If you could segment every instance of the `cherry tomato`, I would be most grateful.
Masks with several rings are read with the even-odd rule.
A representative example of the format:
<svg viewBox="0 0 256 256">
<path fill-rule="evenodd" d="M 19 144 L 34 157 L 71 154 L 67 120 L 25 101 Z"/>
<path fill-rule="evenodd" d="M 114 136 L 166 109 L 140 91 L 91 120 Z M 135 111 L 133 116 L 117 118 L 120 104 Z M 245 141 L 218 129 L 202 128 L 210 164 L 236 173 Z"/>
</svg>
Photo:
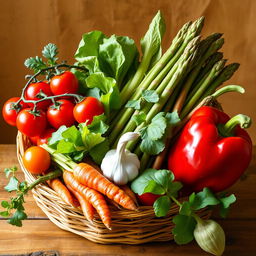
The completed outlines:
<svg viewBox="0 0 256 256">
<path fill-rule="evenodd" d="M 104 109 L 103 105 L 97 98 L 91 97 L 87 97 L 79 103 L 76 104 L 73 111 L 75 119 L 78 123 L 82 123 L 88 121 L 88 123 L 89 125 L 92 121 L 94 116 L 100 115 L 104 113 Z"/>
<path fill-rule="evenodd" d="M 29 137 L 39 136 L 45 129 L 47 125 L 47 122 L 46 115 L 42 110 L 38 110 L 37 113 L 32 113 L 32 108 L 28 108 L 20 111 L 17 117 L 16 123 L 18 130 L 24 134 Z"/>
<path fill-rule="evenodd" d="M 32 137 L 29 137 L 30 142 L 34 145 L 37 145 L 37 141 L 39 137 L 40 136 L 36 136 Z"/>
<path fill-rule="evenodd" d="M 26 169 L 33 174 L 41 174 L 49 169 L 51 162 L 50 154 L 44 149 L 38 146 L 32 146 L 25 151 L 23 158 L 23 163 Z"/>
<path fill-rule="evenodd" d="M 41 135 L 36 137 L 37 138 L 37 142 L 36 143 L 38 146 L 43 144 L 47 144 L 48 143 L 48 139 L 52 136 L 52 133 L 56 131 L 56 130 L 52 128 L 49 128 L 45 130 Z"/>
<path fill-rule="evenodd" d="M 61 126 L 64 125 L 68 126 L 66 127 L 72 126 L 75 122 L 74 115 L 73 117 L 73 112 L 74 104 L 72 103 L 68 100 L 63 99 L 61 100 L 56 101 L 56 104 L 52 104 L 51 107 L 50 105 L 47 111 L 47 118 L 50 125 L 57 129 Z"/>
<path fill-rule="evenodd" d="M 9 125 L 16 126 L 16 122 L 17 116 L 20 110 L 26 108 L 28 105 L 22 101 L 17 105 L 14 104 L 21 98 L 17 97 L 13 97 L 6 101 L 4 105 L 2 110 L 2 114 L 4 119 Z"/>
<path fill-rule="evenodd" d="M 43 95 L 49 96 L 53 95 L 52 94 L 49 83 L 43 82 L 38 82 L 36 83 L 31 83 L 27 88 L 25 92 L 25 99 L 28 100 L 38 100 L 43 98 L 45 96 Z M 37 109 L 40 109 L 45 110 L 51 104 L 51 100 L 46 100 L 37 104 Z M 32 103 L 28 103 L 29 106 L 32 107 L 35 105 Z"/>
<path fill-rule="evenodd" d="M 156 200 L 157 199 L 161 196 L 150 193 L 145 193 L 139 196 L 138 194 L 138 196 L 139 202 L 143 205 L 149 206 L 153 206 L 153 205 Z"/>
<path fill-rule="evenodd" d="M 73 73 L 69 71 L 65 71 L 65 72 L 59 75 L 54 76 L 51 80 L 50 82 L 50 86 L 51 90 L 54 95 L 58 95 L 68 93 L 77 93 L 78 89 L 78 81 L 76 77 Z"/>
</svg>

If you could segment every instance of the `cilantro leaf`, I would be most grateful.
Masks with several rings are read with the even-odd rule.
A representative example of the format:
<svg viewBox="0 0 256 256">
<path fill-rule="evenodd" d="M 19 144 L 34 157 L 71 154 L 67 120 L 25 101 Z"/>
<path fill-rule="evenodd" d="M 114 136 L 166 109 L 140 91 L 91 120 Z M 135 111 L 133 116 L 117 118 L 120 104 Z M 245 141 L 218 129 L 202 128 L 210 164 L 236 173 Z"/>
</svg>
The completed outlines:
<svg viewBox="0 0 256 256">
<path fill-rule="evenodd" d="M 183 215 L 190 216 L 192 213 L 191 206 L 190 208 L 190 203 L 188 201 L 184 201 L 181 206 L 179 212 L 182 216 Z"/>
<path fill-rule="evenodd" d="M 193 216 L 188 216 L 179 214 L 173 218 L 173 222 L 175 225 L 175 226 L 172 231 L 172 234 L 173 232 L 175 242 L 180 245 L 182 244 L 186 244 L 190 242 L 194 239 L 194 235 L 193 233 L 196 226 L 196 221 Z"/>
<path fill-rule="evenodd" d="M 138 100 L 131 100 L 126 103 L 125 107 L 128 108 L 134 108 L 136 110 L 140 110 L 141 108 L 141 100 L 140 99 Z"/>
<path fill-rule="evenodd" d="M 161 217 L 166 216 L 166 215 L 170 209 L 171 203 L 171 201 L 169 197 L 165 195 L 160 197 L 154 202 L 153 206 L 155 214 L 157 217 Z"/>
<path fill-rule="evenodd" d="M 1 213 L 0 211 L 0 216 L 5 217 L 5 218 L 9 216 L 11 214 L 7 211 L 2 211 Z"/>
<path fill-rule="evenodd" d="M 1 205 L 3 208 L 7 208 L 11 206 L 10 205 L 8 201 L 3 201 L 2 200 Z"/>
<path fill-rule="evenodd" d="M 62 133 L 69 128 L 64 125 L 62 126 L 60 126 L 58 130 L 56 132 L 52 133 L 52 135 L 50 139 L 48 141 L 48 145 L 55 149 L 57 148 L 57 145 L 59 141 L 63 139 Z"/>
<path fill-rule="evenodd" d="M 168 189 L 169 184 L 173 183 L 174 177 L 173 173 L 168 170 L 160 170 L 156 172 L 155 172 L 154 176 L 155 176 L 156 181 L 159 185 L 160 183 L 162 187 L 167 191 Z"/>
<path fill-rule="evenodd" d="M 142 193 L 146 193 L 149 192 L 157 195 L 161 195 L 165 194 L 165 192 L 164 188 L 160 185 L 154 180 L 150 180 L 147 185 L 144 189 L 144 192 Z"/>
<path fill-rule="evenodd" d="M 175 112 L 168 113 L 165 115 L 168 125 L 175 126 L 182 120 L 180 118 L 177 111 L 173 111 Z"/>
<path fill-rule="evenodd" d="M 164 142 L 160 139 L 161 140 L 153 140 L 146 138 L 147 139 L 143 139 L 140 145 L 140 148 L 142 152 L 152 155 L 157 155 L 164 150 L 165 146 Z"/>
<path fill-rule="evenodd" d="M 138 126 L 142 123 L 146 121 L 146 114 L 143 112 L 140 113 L 132 116 L 132 120 L 135 121 L 136 125 Z"/>
<path fill-rule="evenodd" d="M 236 198 L 234 194 L 229 195 L 231 196 L 223 197 L 219 198 L 220 202 L 220 216 L 224 218 L 227 216 L 229 207 L 230 207 L 230 205 L 236 201 Z"/>
<path fill-rule="evenodd" d="M 9 168 L 5 168 L 4 170 L 6 177 L 7 178 L 8 178 L 10 174 L 13 174 L 17 171 L 17 167 L 16 166 Z"/>
<path fill-rule="evenodd" d="M 35 73 L 45 68 L 47 68 L 46 62 L 45 64 L 41 57 L 35 56 L 37 57 L 31 57 L 26 59 L 24 63 L 25 66 L 30 69 L 34 71 Z"/>
<path fill-rule="evenodd" d="M 155 176 L 154 175 L 156 171 L 155 169 L 147 169 L 138 177 L 134 180 L 133 180 L 131 184 L 131 188 L 133 191 L 134 192 L 140 195 L 144 193 L 144 190 L 147 185 L 148 185 L 149 181 L 154 180 L 155 180 Z"/>
<path fill-rule="evenodd" d="M 142 92 L 142 98 L 146 101 L 150 103 L 157 103 L 159 100 L 159 95 L 153 90 L 146 90 Z"/>
<path fill-rule="evenodd" d="M 46 59 L 48 59 L 50 65 L 56 65 L 56 62 L 58 58 L 56 57 L 58 54 L 58 50 L 56 45 L 51 43 L 47 44 L 43 49 L 42 54 Z"/>
<path fill-rule="evenodd" d="M 17 210 L 13 215 L 8 221 L 8 223 L 9 223 L 16 226 L 21 227 L 22 225 L 22 220 L 28 219 L 27 218 L 27 216 L 25 212 L 20 210 Z"/>
<path fill-rule="evenodd" d="M 178 182 L 174 182 L 167 184 L 169 185 L 168 188 L 168 195 L 170 196 L 177 197 L 178 193 L 179 190 L 183 187 L 182 183 Z"/>
<path fill-rule="evenodd" d="M 101 133 L 102 135 L 105 134 L 109 127 L 105 122 L 106 121 L 106 117 L 103 113 L 102 115 L 94 116 L 92 123 L 88 125 L 89 130 L 94 133 Z"/>
<path fill-rule="evenodd" d="M 9 182 L 5 187 L 4 189 L 9 192 L 16 191 L 18 188 L 18 184 L 19 182 L 16 177 L 11 177 Z"/>
<path fill-rule="evenodd" d="M 189 200 L 191 207 L 193 210 L 197 210 L 207 207 L 205 206 L 214 205 L 218 205 L 219 203 L 219 201 L 215 196 L 210 190 L 209 188 L 204 188 L 203 191 L 200 192 L 195 194 L 190 195 Z"/>
</svg>

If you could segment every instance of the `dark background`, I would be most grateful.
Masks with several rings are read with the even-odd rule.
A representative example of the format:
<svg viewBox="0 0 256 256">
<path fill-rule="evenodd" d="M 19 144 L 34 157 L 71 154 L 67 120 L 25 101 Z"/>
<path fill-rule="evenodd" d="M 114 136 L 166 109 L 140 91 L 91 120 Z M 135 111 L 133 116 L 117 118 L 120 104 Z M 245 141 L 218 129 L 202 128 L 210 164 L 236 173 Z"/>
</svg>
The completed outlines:
<svg viewBox="0 0 256 256">
<path fill-rule="evenodd" d="M 63 0 L 59 1 L 49 0 L 40 1 L 30 0 L 0 0 L 1 11 L 0 18 L 0 103 L 1 107 L 8 98 L 20 95 L 21 89 L 25 83 L 24 77 L 29 71 L 22 65 L 27 57 L 41 55 L 42 47 L 50 42 L 57 44 L 60 52 L 60 58 L 73 64 L 73 57 L 83 33 L 96 29 L 101 30 L 106 34 L 128 35 L 138 42 L 145 32 L 152 18 L 159 8 L 163 13 L 166 21 L 167 29 L 164 39 L 164 50 L 170 44 L 171 40 L 181 26 L 189 20 L 193 20 L 203 15 L 206 17 L 205 26 L 203 30 L 203 36 L 215 32 L 223 32 L 226 41 L 222 50 L 230 62 L 238 62 L 242 64 L 235 76 L 227 83 L 244 85 L 247 94 L 242 95 L 233 93 L 223 96 L 220 100 L 226 112 L 231 115 L 242 113 L 249 115 L 256 121 L 256 38 L 255 28 L 256 20 L 256 0 L 182 0 L 129 0 L 124 1 L 112 0 Z M 16 129 L 5 124 L 1 116 L 0 125 L 0 143 L 15 143 Z M 255 125 L 248 130 L 256 143 Z"/>
</svg>

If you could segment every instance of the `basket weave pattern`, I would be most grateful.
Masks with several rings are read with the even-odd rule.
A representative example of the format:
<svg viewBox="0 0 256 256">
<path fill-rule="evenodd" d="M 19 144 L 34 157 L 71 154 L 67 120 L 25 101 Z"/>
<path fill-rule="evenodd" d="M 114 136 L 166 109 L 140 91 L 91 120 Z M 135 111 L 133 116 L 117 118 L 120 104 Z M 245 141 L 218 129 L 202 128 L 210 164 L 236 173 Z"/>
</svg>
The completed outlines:
<svg viewBox="0 0 256 256">
<path fill-rule="evenodd" d="M 165 218 L 156 218 L 152 207 L 146 206 L 140 206 L 137 212 L 124 209 L 117 209 L 111 206 L 112 226 L 112 231 L 108 230 L 101 221 L 97 213 L 95 216 L 95 220 L 91 223 L 85 219 L 80 209 L 69 206 L 46 184 L 41 184 L 32 190 L 33 196 L 37 204 L 52 222 L 62 229 L 72 232 L 96 243 L 107 244 L 117 243 L 122 244 L 141 244 L 149 242 L 157 242 L 174 240 L 171 231 L 174 226 L 172 219 L 178 212 L 178 206 L 173 205 Z M 31 183 L 37 178 L 27 171 L 23 164 L 22 159 L 24 152 L 30 145 L 28 138 L 18 132 L 17 139 L 17 157 L 22 170 L 28 183 Z M 211 211 L 204 209 L 197 213 L 203 218 L 207 219 L 209 218 Z"/>
</svg>

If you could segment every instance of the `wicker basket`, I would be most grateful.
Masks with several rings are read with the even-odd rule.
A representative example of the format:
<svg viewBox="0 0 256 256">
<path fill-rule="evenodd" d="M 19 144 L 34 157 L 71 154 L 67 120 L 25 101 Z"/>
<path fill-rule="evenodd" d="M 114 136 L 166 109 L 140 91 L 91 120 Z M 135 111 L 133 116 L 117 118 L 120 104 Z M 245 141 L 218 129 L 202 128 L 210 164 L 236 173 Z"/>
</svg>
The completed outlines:
<svg viewBox="0 0 256 256">
<path fill-rule="evenodd" d="M 160 218 L 156 218 L 152 207 L 146 206 L 141 206 L 138 211 L 132 211 L 123 209 L 119 210 L 115 208 L 111 207 L 112 219 L 112 231 L 108 230 L 100 220 L 99 216 L 94 216 L 96 217 L 93 224 L 86 220 L 80 209 L 74 208 L 68 205 L 46 184 L 39 184 L 32 192 L 37 204 L 52 222 L 62 229 L 72 232 L 94 242 L 104 244 L 118 243 L 121 244 L 141 244 L 149 242 L 156 242 L 173 240 L 173 236 L 171 231 L 173 227 L 172 219 L 178 212 L 178 207 L 175 205 L 172 206 L 166 217 Z M 17 134 L 17 157 L 22 170 L 28 183 L 32 183 L 36 178 L 26 170 L 23 164 L 22 159 L 24 152 L 30 145 L 29 139 L 20 133 Z M 197 214 L 205 219 L 209 218 L 211 211 L 204 209 Z"/>
</svg>

